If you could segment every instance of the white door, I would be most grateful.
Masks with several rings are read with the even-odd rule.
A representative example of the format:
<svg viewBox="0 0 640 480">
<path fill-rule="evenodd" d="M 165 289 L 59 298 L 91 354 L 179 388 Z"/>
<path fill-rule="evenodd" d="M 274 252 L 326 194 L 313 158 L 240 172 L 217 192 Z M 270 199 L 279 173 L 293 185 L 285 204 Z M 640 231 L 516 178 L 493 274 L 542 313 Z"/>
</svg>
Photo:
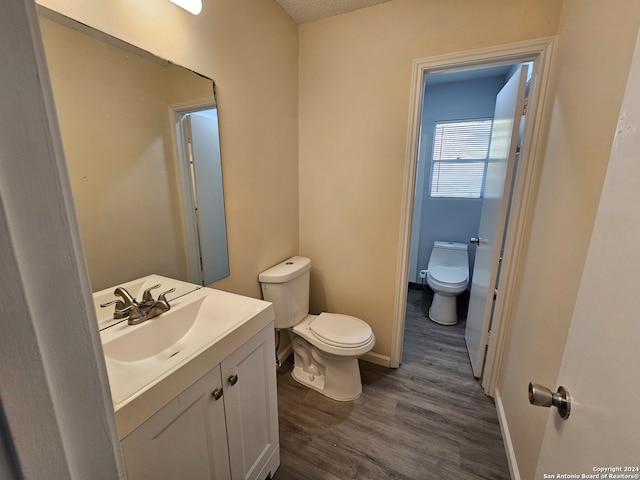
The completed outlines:
<svg viewBox="0 0 640 480">
<path fill-rule="evenodd" d="M 544 475 L 573 474 L 586 478 L 640 478 L 640 320 L 638 312 L 638 300 L 640 292 L 640 250 L 637 245 L 640 234 L 640 210 L 638 206 L 638 181 L 640 174 L 638 155 L 640 148 L 640 36 L 636 48 L 598 211 L 557 384 L 546 386 L 554 390 L 560 384 L 568 389 L 572 398 L 572 409 L 568 420 L 562 421 L 554 411 L 550 411 L 535 478 L 552 478 Z M 608 467 L 615 470 L 606 471 L 597 470 Z M 599 477 L 585 477 L 581 475 L 599 475 Z"/>
<path fill-rule="evenodd" d="M 476 251 L 471 290 L 465 333 L 465 338 L 472 366 L 474 376 L 480 377 L 482 372 L 493 304 L 493 292 L 496 285 L 497 272 L 510 193 L 519 129 L 524 107 L 527 65 L 520 68 L 503 87 L 497 96 L 486 177 L 478 238 L 479 242 Z"/>
</svg>

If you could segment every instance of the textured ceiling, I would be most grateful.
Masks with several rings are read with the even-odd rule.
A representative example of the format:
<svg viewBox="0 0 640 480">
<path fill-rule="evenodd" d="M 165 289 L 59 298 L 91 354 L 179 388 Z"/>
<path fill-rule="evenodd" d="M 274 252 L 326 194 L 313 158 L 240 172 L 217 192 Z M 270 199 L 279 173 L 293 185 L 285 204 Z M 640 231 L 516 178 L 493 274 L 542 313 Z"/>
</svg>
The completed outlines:
<svg viewBox="0 0 640 480">
<path fill-rule="evenodd" d="M 319 19 L 340 14 L 385 2 L 390 0 L 275 0 L 298 25 L 311 22 Z"/>
</svg>

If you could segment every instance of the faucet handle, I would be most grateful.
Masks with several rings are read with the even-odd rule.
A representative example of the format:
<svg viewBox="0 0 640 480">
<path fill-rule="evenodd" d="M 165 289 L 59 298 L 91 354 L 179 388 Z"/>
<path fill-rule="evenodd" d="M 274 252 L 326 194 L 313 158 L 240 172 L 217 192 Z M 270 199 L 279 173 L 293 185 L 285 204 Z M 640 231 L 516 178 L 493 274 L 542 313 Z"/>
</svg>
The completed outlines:
<svg viewBox="0 0 640 480">
<path fill-rule="evenodd" d="M 102 308 L 104 308 L 114 304 L 116 304 L 116 310 L 120 310 L 124 308 L 125 308 L 124 304 L 125 303 L 120 300 L 116 299 L 99 305 Z"/>
<path fill-rule="evenodd" d="M 115 309 L 113 315 L 113 319 L 121 319 L 127 317 L 132 305 L 126 306 L 122 300 L 116 299 L 99 305 L 102 308 L 115 304 Z"/>
<path fill-rule="evenodd" d="M 166 294 L 173 292 L 176 288 L 172 288 L 164 292 L 159 295 L 157 300 L 153 302 L 148 311 L 147 312 L 145 317 L 139 320 L 140 322 L 149 319 L 153 318 L 171 309 L 171 306 L 166 298 Z M 131 321 L 128 323 L 133 324 Z"/>
<path fill-rule="evenodd" d="M 153 297 L 150 292 L 152 290 L 160 287 L 161 285 L 162 284 L 157 284 L 153 286 L 146 289 L 143 294 L 142 302 L 152 302 L 154 301 Z"/>
<path fill-rule="evenodd" d="M 175 288 L 173 288 L 161 293 L 158 297 L 158 301 L 163 301 L 168 303 L 168 301 L 166 298 L 166 294 L 171 293 L 175 291 Z"/>
</svg>

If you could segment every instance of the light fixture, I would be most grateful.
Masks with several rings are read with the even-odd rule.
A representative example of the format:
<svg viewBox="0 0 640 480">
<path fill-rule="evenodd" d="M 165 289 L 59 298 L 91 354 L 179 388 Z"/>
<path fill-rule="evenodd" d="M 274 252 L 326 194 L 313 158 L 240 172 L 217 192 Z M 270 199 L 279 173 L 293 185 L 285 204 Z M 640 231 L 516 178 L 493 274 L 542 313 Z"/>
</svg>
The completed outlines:
<svg viewBox="0 0 640 480">
<path fill-rule="evenodd" d="M 202 0 L 169 0 L 173 3 L 188 11 L 194 15 L 200 14 L 202 7 Z"/>
</svg>

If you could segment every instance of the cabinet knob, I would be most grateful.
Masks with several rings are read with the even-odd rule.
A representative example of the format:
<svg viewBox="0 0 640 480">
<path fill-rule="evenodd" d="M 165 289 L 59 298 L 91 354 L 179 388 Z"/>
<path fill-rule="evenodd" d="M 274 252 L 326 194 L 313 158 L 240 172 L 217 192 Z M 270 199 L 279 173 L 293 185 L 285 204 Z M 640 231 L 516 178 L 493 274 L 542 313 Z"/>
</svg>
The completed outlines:
<svg viewBox="0 0 640 480">
<path fill-rule="evenodd" d="M 213 397 L 216 401 L 220 399 L 223 395 L 223 389 L 219 387 L 217 387 L 213 390 L 212 395 Z"/>
<path fill-rule="evenodd" d="M 232 386 L 236 384 L 238 380 L 238 375 L 236 374 L 232 374 L 234 375 L 229 376 L 228 381 Z"/>
</svg>

